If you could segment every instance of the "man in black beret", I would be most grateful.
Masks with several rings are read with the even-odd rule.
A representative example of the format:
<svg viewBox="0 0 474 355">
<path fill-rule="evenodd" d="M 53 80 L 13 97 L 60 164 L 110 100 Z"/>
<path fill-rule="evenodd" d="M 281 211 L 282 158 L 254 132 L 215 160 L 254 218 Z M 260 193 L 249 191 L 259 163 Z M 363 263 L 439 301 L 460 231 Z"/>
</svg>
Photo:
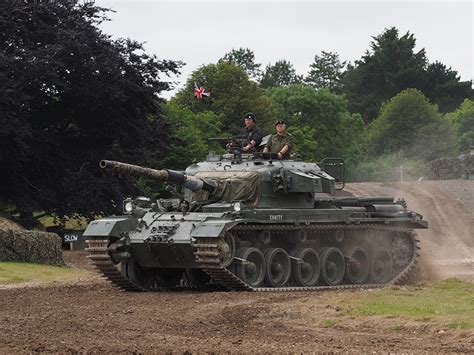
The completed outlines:
<svg viewBox="0 0 474 355">
<path fill-rule="evenodd" d="M 294 139 L 291 134 L 286 132 L 286 123 L 282 120 L 278 120 L 275 124 L 276 130 L 276 134 L 272 134 L 264 148 L 263 152 L 268 152 L 273 153 L 278 155 L 278 159 L 289 159 L 291 151 L 294 145 Z"/>
<path fill-rule="evenodd" d="M 244 120 L 245 126 L 241 134 L 241 138 L 244 139 L 244 144 L 242 148 L 242 152 L 247 153 L 253 153 L 257 151 L 258 147 L 262 140 L 263 136 L 262 132 L 259 127 L 256 126 L 256 118 L 254 113 L 248 112 L 243 116 Z"/>
</svg>

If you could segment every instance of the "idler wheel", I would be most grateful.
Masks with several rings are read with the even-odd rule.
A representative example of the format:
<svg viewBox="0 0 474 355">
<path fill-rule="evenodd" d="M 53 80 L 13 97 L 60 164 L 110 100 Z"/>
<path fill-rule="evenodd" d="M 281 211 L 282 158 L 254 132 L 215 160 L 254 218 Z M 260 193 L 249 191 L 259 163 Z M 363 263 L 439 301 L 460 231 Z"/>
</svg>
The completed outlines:
<svg viewBox="0 0 474 355">
<path fill-rule="evenodd" d="M 288 253 L 284 249 L 278 248 L 272 248 L 265 251 L 265 282 L 268 286 L 275 287 L 281 287 L 285 285 L 288 281 L 290 277 L 291 271 L 291 262 Z"/>
<path fill-rule="evenodd" d="M 226 267 L 230 265 L 232 262 L 234 258 L 235 252 L 235 240 L 234 236 L 230 233 L 226 233 L 224 237 L 219 239 L 217 243 L 218 247 L 219 255 L 219 259 L 221 260 L 221 264 Z"/>
<path fill-rule="evenodd" d="M 321 274 L 323 282 L 328 285 L 331 286 L 337 285 L 341 283 L 344 277 L 345 271 L 345 262 L 344 257 L 341 251 L 337 248 L 333 247 L 327 248 L 322 248 L 320 252 L 321 268 Z"/>
<path fill-rule="evenodd" d="M 237 258 L 242 259 L 236 261 L 235 269 L 237 276 L 241 279 L 246 283 L 252 287 L 258 287 L 263 281 L 265 277 L 265 261 L 263 253 L 259 249 L 252 247 L 245 247 L 237 250 Z"/>
<path fill-rule="evenodd" d="M 144 290 L 148 290 L 155 284 L 156 280 L 156 269 L 143 268 L 136 260 L 135 258 L 131 258 L 126 261 L 121 263 L 121 270 L 122 274 L 128 278 L 132 283 Z"/>
<path fill-rule="evenodd" d="M 371 275 L 373 282 L 381 284 L 389 282 L 393 277 L 393 264 L 392 259 L 390 253 L 387 249 L 377 249 L 373 254 L 371 265 Z"/>
<path fill-rule="evenodd" d="M 301 286 L 310 287 L 316 285 L 319 279 L 321 270 L 321 266 L 320 259 L 317 253 L 314 249 L 308 248 L 300 248 L 292 251 L 291 256 L 299 260 L 292 259 L 292 266 L 291 271 L 292 275 L 292 279 L 296 285 Z"/>
<path fill-rule="evenodd" d="M 368 278 L 369 274 L 370 268 L 369 258 L 367 252 L 363 248 L 359 247 L 354 247 L 347 250 L 344 254 L 348 260 L 346 264 L 346 268 L 345 279 L 349 282 L 353 284 L 362 284 L 366 282 Z"/>
</svg>

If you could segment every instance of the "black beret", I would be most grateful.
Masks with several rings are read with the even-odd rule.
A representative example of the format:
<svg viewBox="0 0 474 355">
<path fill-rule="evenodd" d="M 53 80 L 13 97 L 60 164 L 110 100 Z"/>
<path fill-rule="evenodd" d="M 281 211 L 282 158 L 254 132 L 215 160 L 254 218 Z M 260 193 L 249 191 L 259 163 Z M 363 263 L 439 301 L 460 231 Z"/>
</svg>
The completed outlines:
<svg viewBox="0 0 474 355">
<path fill-rule="evenodd" d="M 279 124 L 284 124 L 286 123 L 282 120 L 277 120 L 275 124 L 275 126 Z"/>
<path fill-rule="evenodd" d="M 245 114 L 244 114 L 243 118 L 246 119 L 253 119 L 251 120 L 256 121 L 256 118 L 254 113 L 250 112 L 249 112 Z"/>
</svg>

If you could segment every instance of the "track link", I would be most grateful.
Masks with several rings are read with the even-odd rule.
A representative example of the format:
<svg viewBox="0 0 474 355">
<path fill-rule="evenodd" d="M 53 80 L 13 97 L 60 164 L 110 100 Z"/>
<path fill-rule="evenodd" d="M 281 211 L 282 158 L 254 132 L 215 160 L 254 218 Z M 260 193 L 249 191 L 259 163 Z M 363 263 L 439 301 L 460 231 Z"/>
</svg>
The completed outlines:
<svg viewBox="0 0 474 355">
<path fill-rule="evenodd" d="M 88 237 L 89 239 L 85 242 L 89 245 L 86 249 L 89 253 L 88 260 L 89 258 L 91 264 L 95 266 L 101 274 L 101 276 L 109 281 L 121 289 L 127 291 L 142 291 L 143 289 L 134 284 L 126 277 L 122 273 L 116 266 L 109 255 L 108 250 L 109 238 L 100 236 L 102 237 Z"/>
<path fill-rule="evenodd" d="M 303 226 L 299 225 L 254 225 L 247 224 L 234 227 L 232 231 L 284 230 L 309 230 L 354 229 L 383 230 L 381 231 L 395 231 L 404 233 L 411 238 L 414 246 L 414 250 L 413 257 L 404 269 L 388 282 L 383 284 L 368 284 L 325 286 L 301 287 L 281 287 L 277 288 L 267 287 L 261 287 L 255 288 L 248 285 L 226 267 L 216 262 L 216 253 L 218 253 L 218 247 L 216 238 L 200 238 L 196 244 L 197 250 L 195 253 L 197 264 L 210 276 L 214 283 L 223 287 L 228 290 L 235 291 L 274 292 L 317 291 L 363 289 L 383 288 L 388 285 L 401 283 L 406 279 L 414 268 L 417 261 L 417 241 L 415 238 L 415 233 L 407 229 L 389 226 L 377 225 L 308 225 Z"/>
</svg>

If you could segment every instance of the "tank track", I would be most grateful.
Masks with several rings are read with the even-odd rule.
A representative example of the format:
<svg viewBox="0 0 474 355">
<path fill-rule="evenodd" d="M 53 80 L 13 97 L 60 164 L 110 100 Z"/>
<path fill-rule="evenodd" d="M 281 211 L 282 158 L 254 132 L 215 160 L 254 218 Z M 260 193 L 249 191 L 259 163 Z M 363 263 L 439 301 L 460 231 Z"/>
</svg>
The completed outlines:
<svg viewBox="0 0 474 355">
<path fill-rule="evenodd" d="M 219 253 L 215 238 L 200 238 L 196 244 L 197 250 L 195 253 L 197 263 L 211 278 L 215 284 L 222 286 L 227 290 L 236 291 L 277 292 L 315 291 L 362 289 L 382 288 L 388 285 L 395 285 L 403 282 L 415 268 L 419 254 L 417 252 L 418 247 L 414 232 L 403 228 L 380 225 L 310 225 L 306 226 L 298 225 L 253 225 L 247 224 L 234 227 L 231 231 L 285 230 L 283 231 L 300 230 L 305 230 L 309 231 L 314 230 L 349 229 L 365 229 L 403 232 L 411 238 L 415 247 L 413 257 L 402 271 L 397 274 L 392 280 L 382 284 L 367 284 L 347 285 L 325 286 L 299 287 L 260 287 L 254 288 L 247 284 L 223 265 L 220 262 L 218 258 Z"/>
<path fill-rule="evenodd" d="M 407 279 L 416 266 L 418 254 L 416 251 L 418 247 L 414 232 L 403 228 L 379 225 L 274 225 L 256 225 L 246 224 L 234 227 L 231 231 L 282 230 L 286 231 L 295 230 L 309 230 L 354 229 L 366 229 L 403 232 L 412 239 L 415 249 L 413 257 L 404 269 L 391 280 L 383 284 L 367 284 L 305 287 L 253 287 L 249 286 L 220 262 L 218 249 L 217 238 L 201 238 L 195 243 L 196 250 L 195 254 L 197 264 L 212 278 L 212 283 L 204 286 L 178 285 L 171 287 L 165 287 L 157 285 L 148 290 L 143 289 L 132 282 L 119 270 L 111 258 L 108 252 L 109 238 L 101 236 L 89 236 L 87 242 L 89 254 L 88 258 L 91 264 L 97 268 L 101 276 L 123 291 L 212 291 L 219 290 L 265 292 L 323 291 L 334 290 L 366 289 L 381 288 L 393 284 L 399 284 Z"/>
<path fill-rule="evenodd" d="M 108 281 L 123 291 L 151 291 L 160 292 L 173 291 L 177 292 L 182 291 L 212 291 L 218 289 L 226 290 L 217 285 L 204 285 L 200 286 L 190 285 L 178 285 L 170 287 L 165 287 L 157 285 L 154 286 L 150 289 L 146 290 L 138 286 L 129 280 L 118 268 L 111 258 L 108 252 L 109 238 L 101 236 L 99 237 L 89 236 L 86 242 L 89 247 L 85 249 L 90 253 L 87 257 L 91 265 L 95 266 L 101 277 Z"/>
</svg>

